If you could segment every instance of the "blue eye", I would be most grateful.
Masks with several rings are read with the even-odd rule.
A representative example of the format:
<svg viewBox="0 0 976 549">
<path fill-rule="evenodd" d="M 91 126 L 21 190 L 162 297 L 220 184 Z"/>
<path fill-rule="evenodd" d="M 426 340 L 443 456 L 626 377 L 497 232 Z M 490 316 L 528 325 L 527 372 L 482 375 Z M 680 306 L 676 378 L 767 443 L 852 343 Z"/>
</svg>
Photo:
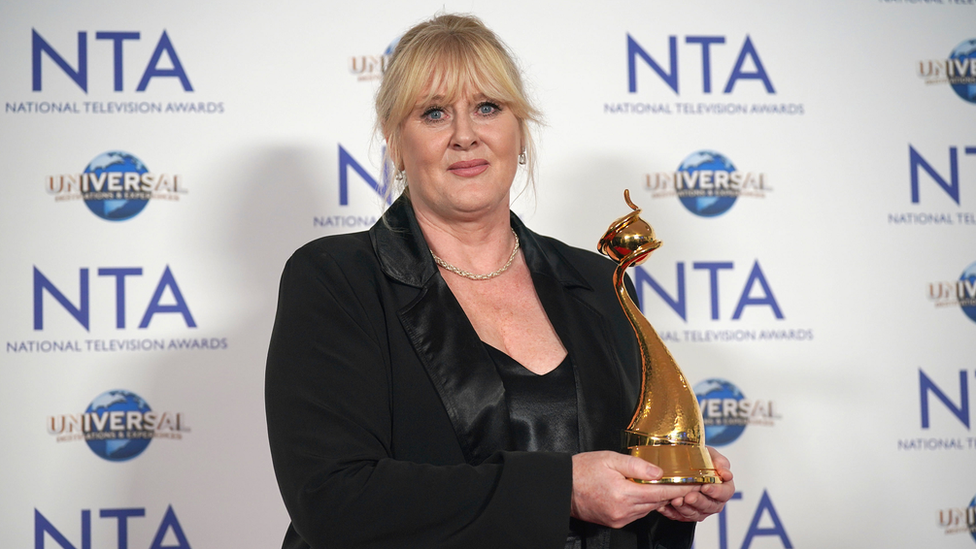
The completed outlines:
<svg viewBox="0 0 976 549">
<path fill-rule="evenodd" d="M 478 106 L 477 110 L 479 114 L 484 115 L 490 115 L 496 112 L 501 109 L 496 104 L 489 102 L 484 102 Z"/>
<path fill-rule="evenodd" d="M 439 121 L 443 119 L 445 115 L 444 111 L 439 107 L 433 107 L 428 109 L 424 112 L 423 117 L 424 118 L 431 121 Z"/>
</svg>

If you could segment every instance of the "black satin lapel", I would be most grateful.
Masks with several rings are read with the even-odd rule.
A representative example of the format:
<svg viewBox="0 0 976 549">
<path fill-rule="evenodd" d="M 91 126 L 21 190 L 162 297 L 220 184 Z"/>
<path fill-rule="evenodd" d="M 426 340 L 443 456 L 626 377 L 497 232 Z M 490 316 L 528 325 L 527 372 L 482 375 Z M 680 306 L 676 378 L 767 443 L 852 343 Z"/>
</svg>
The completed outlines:
<svg viewBox="0 0 976 549">
<path fill-rule="evenodd" d="M 370 229 L 369 234 L 376 254 L 382 268 L 387 275 L 395 280 L 414 287 L 422 287 L 436 272 L 436 267 L 415 217 L 411 205 L 405 196 L 401 196 L 393 203 L 380 220 Z"/>
<path fill-rule="evenodd" d="M 508 411 L 504 396 L 504 387 L 492 360 L 444 280 L 437 276 L 428 286 L 417 301 L 400 311 L 398 315 L 404 328 L 438 393 L 453 425 L 467 462 L 471 464 L 481 463 L 496 450 L 511 449 Z"/>
<path fill-rule="evenodd" d="M 566 290 L 550 277 L 543 275 L 534 275 L 536 290 L 553 326 L 573 360 L 577 378 L 577 400 L 579 421 L 580 447 L 582 451 L 603 450 L 620 450 L 620 430 L 624 429 L 628 418 L 622 390 L 617 354 L 607 347 L 611 341 L 607 322 L 603 316 L 574 296 L 573 291 L 589 291 L 584 289 Z"/>
</svg>

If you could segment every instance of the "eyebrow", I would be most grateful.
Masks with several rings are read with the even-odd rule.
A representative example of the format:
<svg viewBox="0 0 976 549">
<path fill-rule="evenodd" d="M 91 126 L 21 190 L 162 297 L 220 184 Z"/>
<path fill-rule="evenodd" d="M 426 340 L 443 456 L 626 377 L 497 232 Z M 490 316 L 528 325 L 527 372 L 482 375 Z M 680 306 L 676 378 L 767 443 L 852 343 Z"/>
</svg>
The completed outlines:
<svg viewBox="0 0 976 549">
<path fill-rule="evenodd" d="M 442 94 L 438 94 L 417 102 L 415 104 L 415 108 L 422 108 L 423 106 L 427 106 L 431 104 L 443 104 L 445 100 L 445 96 Z M 480 91 L 479 93 L 474 94 L 472 98 L 473 102 L 488 100 L 492 99 Z"/>
</svg>

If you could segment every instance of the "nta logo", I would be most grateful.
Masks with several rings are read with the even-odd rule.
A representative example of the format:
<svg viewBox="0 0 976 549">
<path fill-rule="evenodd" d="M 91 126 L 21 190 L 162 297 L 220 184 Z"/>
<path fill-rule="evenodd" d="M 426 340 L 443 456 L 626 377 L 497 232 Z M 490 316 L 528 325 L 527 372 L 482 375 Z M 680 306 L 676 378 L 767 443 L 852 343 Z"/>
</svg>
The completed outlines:
<svg viewBox="0 0 976 549">
<path fill-rule="evenodd" d="M 965 369 L 958 372 L 959 386 L 959 405 L 955 404 L 950 396 L 945 393 L 920 367 L 919 372 L 919 392 L 920 400 L 921 428 L 925 430 L 929 429 L 931 424 L 930 417 L 930 395 L 935 396 L 956 419 L 968 430 L 970 429 L 970 409 L 968 385 L 968 373 Z"/>
<path fill-rule="evenodd" d="M 630 93 L 637 93 L 638 58 L 644 62 L 675 94 L 679 94 L 678 49 L 678 38 L 672 35 L 668 39 L 668 70 L 664 69 L 629 33 L 627 39 L 628 89 Z M 731 94 L 739 80 L 757 80 L 761 82 L 767 94 L 775 94 L 776 92 L 751 38 L 747 34 L 723 89 L 723 94 Z M 702 74 L 702 92 L 706 94 L 712 93 L 712 79 L 711 46 L 725 44 L 726 40 L 725 36 L 686 36 L 684 42 L 692 47 L 696 46 L 700 47 Z"/>
<path fill-rule="evenodd" d="M 784 316 L 758 260 L 753 263 L 731 318 L 733 320 L 740 320 L 747 307 L 767 307 L 776 319 L 783 320 Z M 642 267 L 636 267 L 634 282 L 639 292 L 642 311 L 647 315 L 649 299 L 642 298 L 645 283 L 683 320 L 687 322 L 687 308 L 685 266 L 685 262 L 676 262 L 676 290 L 673 297 Z M 707 271 L 711 320 L 720 320 L 720 271 L 735 269 L 733 261 L 717 261 L 705 262 L 692 262 L 692 269 L 696 271 Z"/>
<path fill-rule="evenodd" d="M 42 91 L 42 72 L 44 55 L 87 94 L 88 90 L 88 33 L 83 31 L 77 33 L 77 59 L 75 68 L 34 29 L 32 29 L 32 91 Z M 175 49 L 165 29 L 161 35 L 136 87 L 136 92 L 145 92 L 152 78 L 177 78 L 184 91 L 192 93 L 193 89 Z M 99 31 L 95 33 L 95 40 L 110 41 L 113 64 L 113 91 L 123 91 L 123 54 L 125 41 L 140 41 L 141 33 L 132 31 L 120 32 Z M 160 67 L 164 53 L 168 59 L 169 68 Z M 107 46 L 102 54 L 108 54 Z"/>
<path fill-rule="evenodd" d="M 85 440 L 91 450 L 101 458 L 117 462 L 130 460 L 138 456 L 146 449 L 153 438 L 182 439 L 182 434 L 190 431 L 181 413 L 152 411 L 147 402 L 137 394 L 124 390 L 111 390 L 98 395 L 82 414 L 64 414 L 47 417 L 47 432 L 56 436 L 58 442 Z"/>
<path fill-rule="evenodd" d="M 339 188 L 338 205 L 344 207 L 349 205 L 350 170 L 367 186 L 380 197 L 384 197 L 387 203 L 391 203 L 393 198 L 387 192 L 392 182 L 388 167 L 388 163 L 384 162 L 384 166 L 380 177 L 375 177 L 339 143 L 338 150 L 338 176 Z M 313 225 L 319 227 L 336 228 L 371 227 L 377 220 L 377 215 L 328 215 L 313 217 Z M 385 146 L 381 154 L 385 157 Z"/>
<path fill-rule="evenodd" d="M 180 175 L 151 172 L 140 159 L 129 153 L 121 151 L 109 151 L 99 155 L 90 162 L 82 173 L 77 173 L 47 176 L 45 190 L 59 201 L 82 199 L 90 210 L 100 218 L 111 221 L 122 221 L 130 219 L 140 213 L 151 199 L 178 201 L 180 196 L 187 193 Z"/>
<path fill-rule="evenodd" d="M 88 549 L 92 547 L 110 547 L 108 540 L 117 540 L 116 548 L 123 549 L 130 547 L 129 518 L 141 518 L 146 516 L 146 508 L 103 508 L 98 511 L 99 519 L 115 519 L 116 527 L 111 538 L 103 538 L 107 543 L 100 543 L 96 538 L 96 545 L 92 544 L 92 530 L 91 509 L 81 510 L 80 523 L 80 542 L 76 547 L 48 518 L 35 508 L 34 523 L 35 549 L 45 549 L 45 538 L 49 537 L 63 549 L 73 549 L 77 547 Z M 168 505 L 148 549 L 192 549 L 172 506 Z M 95 532 L 112 532 L 112 529 L 95 527 Z M 142 529 L 132 528 L 137 531 Z"/>
<path fill-rule="evenodd" d="M 913 204 L 920 203 L 919 181 L 920 170 L 924 171 L 956 204 L 960 205 L 959 161 L 958 147 L 949 147 L 949 176 L 948 180 L 925 159 L 913 146 L 909 144 L 909 157 L 911 188 L 911 200 Z M 963 151 L 965 155 L 976 155 L 976 146 L 965 146 Z"/>
<path fill-rule="evenodd" d="M 44 294 L 46 293 L 56 301 L 88 332 L 90 323 L 89 268 L 79 268 L 79 297 L 77 307 L 35 266 L 33 270 L 33 330 L 44 330 Z M 181 315 L 188 329 L 198 327 L 191 314 L 187 303 L 170 268 L 166 266 L 139 324 L 140 329 L 147 328 L 155 315 L 161 313 L 173 313 Z M 97 269 L 97 276 L 115 278 L 115 293 L 116 329 L 126 329 L 126 278 L 142 276 L 144 270 L 140 267 L 110 267 Z M 174 303 L 162 303 L 167 292 Z"/>
<path fill-rule="evenodd" d="M 945 375 L 929 375 L 919 367 L 918 382 L 920 417 L 920 426 L 923 431 L 927 431 L 935 426 L 937 431 L 931 436 L 915 436 L 899 439 L 897 445 L 898 451 L 976 451 L 976 437 L 962 435 L 961 430 L 953 432 L 953 428 L 960 429 L 950 418 L 954 418 L 968 432 L 971 428 L 970 401 L 968 382 L 971 373 L 964 369 L 958 371 L 958 405 L 953 397 L 951 383 Z M 940 379 L 941 387 L 935 381 Z M 942 403 L 941 408 L 935 403 Z"/>
</svg>

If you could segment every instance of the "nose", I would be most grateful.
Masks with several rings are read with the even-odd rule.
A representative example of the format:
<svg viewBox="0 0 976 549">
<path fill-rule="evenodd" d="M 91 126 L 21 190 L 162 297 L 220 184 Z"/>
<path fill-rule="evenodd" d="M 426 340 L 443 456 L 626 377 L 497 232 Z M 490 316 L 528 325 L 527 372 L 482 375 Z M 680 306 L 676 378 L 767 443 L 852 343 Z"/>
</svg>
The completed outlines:
<svg viewBox="0 0 976 549">
<path fill-rule="evenodd" d="M 472 119 L 467 115 L 455 116 L 451 143 L 451 147 L 456 150 L 467 150 L 475 146 L 478 142 L 477 133 Z"/>
</svg>

